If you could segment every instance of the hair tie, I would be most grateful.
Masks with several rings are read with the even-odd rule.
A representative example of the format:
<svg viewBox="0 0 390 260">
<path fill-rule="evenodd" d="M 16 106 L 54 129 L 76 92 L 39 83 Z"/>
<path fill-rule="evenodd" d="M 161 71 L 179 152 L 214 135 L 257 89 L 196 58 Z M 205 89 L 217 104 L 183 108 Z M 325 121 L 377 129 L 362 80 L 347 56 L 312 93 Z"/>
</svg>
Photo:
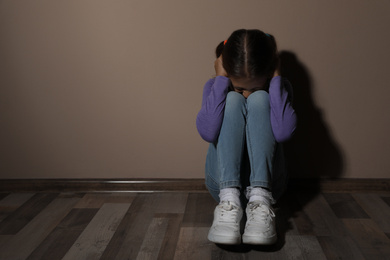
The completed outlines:
<svg viewBox="0 0 390 260">
<path fill-rule="evenodd" d="M 225 40 L 224 42 L 224 46 L 226 44 L 227 40 Z"/>
<path fill-rule="evenodd" d="M 271 35 L 267 33 L 265 33 L 266 36 L 271 37 Z"/>
</svg>

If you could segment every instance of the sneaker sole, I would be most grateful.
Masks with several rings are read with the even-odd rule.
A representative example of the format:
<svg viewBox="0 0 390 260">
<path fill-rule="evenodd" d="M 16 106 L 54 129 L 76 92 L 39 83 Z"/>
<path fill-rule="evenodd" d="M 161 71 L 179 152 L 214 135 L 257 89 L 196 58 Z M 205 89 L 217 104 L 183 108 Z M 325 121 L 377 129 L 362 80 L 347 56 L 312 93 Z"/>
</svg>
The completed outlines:
<svg viewBox="0 0 390 260">
<path fill-rule="evenodd" d="M 271 237 L 265 237 L 267 238 L 256 236 L 247 236 L 244 234 L 242 238 L 242 240 L 244 244 L 259 245 L 270 245 L 275 244 L 277 240 L 277 236 L 275 235 Z"/>
<path fill-rule="evenodd" d="M 208 240 L 214 243 L 220 244 L 233 245 L 241 244 L 241 237 L 229 237 L 210 234 L 208 234 Z"/>
</svg>

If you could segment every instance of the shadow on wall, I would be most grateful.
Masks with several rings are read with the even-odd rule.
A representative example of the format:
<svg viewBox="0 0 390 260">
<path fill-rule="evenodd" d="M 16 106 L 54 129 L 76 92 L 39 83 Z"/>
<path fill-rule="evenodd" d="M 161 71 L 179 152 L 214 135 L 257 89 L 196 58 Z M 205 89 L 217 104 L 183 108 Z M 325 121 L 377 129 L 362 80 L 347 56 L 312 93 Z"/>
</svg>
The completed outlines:
<svg viewBox="0 0 390 260">
<path fill-rule="evenodd" d="M 291 82 L 294 93 L 293 105 L 296 111 L 298 119 L 298 123 L 296 132 L 293 138 L 286 145 L 286 155 L 288 162 L 289 172 L 292 179 L 297 178 L 308 178 L 312 179 L 327 178 L 337 178 L 342 176 L 343 170 L 343 159 L 340 149 L 333 139 L 329 130 L 324 120 L 320 109 L 315 106 L 312 94 L 312 86 L 309 74 L 304 66 L 293 53 L 284 51 L 280 53 L 281 65 L 281 74 Z"/>
<path fill-rule="evenodd" d="M 281 65 L 281 74 L 291 82 L 294 93 L 293 105 L 296 111 L 298 119 L 298 123 L 295 135 L 291 140 L 286 143 L 285 150 L 290 178 L 289 187 L 285 194 L 278 203 L 280 206 L 276 219 L 276 223 L 279 237 L 277 245 L 273 246 L 276 251 L 285 244 L 285 237 L 288 230 L 292 229 L 291 218 L 297 218 L 296 214 L 304 209 L 306 205 L 316 197 L 321 191 L 320 182 L 321 178 L 338 178 L 342 176 L 344 166 L 342 153 L 340 149 L 333 139 L 320 110 L 315 105 L 312 94 L 312 85 L 308 71 L 293 53 L 284 51 L 280 53 Z M 300 232 L 304 233 L 312 228 L 309 223 L 309 226 L 300 227 Z M 303 178 L 308 181 L 303 182 Z"/>
</svg>

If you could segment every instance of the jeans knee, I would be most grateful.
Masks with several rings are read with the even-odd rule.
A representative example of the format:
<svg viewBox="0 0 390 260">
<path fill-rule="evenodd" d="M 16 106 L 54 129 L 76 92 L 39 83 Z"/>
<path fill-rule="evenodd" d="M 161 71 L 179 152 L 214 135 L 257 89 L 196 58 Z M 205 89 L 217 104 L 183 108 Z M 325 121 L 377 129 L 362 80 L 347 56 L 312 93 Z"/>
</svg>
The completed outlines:
<svg viewBox="0 0 390 260">
<path fill-rule="evenodd" d="M 226 101 L 225 110 L 230 108 L 234 110 L 236 110 L 245 107 L 245 103 L 246 101 L 245 97 L 241 94 L 233 91 L 231 91 L 227 94 Z"/>
<path fill-rule="evenodd" d="M 270 105 L 269 100 L 269 95 L 266 91 L 262 90 L 261 90 L 253 92 L 247 99 L 247 102 L 248 110 L 253 109 L 266 109 L 268 110 Z"/>
</svg>

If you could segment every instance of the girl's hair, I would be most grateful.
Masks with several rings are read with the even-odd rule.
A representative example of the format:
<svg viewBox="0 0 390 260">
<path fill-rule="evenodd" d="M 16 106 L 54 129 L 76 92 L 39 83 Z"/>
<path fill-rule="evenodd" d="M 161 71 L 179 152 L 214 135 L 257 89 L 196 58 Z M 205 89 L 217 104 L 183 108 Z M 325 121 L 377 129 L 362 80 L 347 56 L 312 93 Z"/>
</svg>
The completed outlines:
<svg viewBox="0 0 390 260">
<path fill-rule="evenodd" d="M 229 77 L 236 78 L 247 78 L 252 79 L 260 77 L 272 77 L 278 63 L 277 46 L 274 37 L 259 30 L 248 30 L 243 29 L 234 31 L 225 43 L 221 41 L 216 50 L 216 55 L 218 58 L 221 53 L 223 57 L 223 66 Z"/>
<path fill-rule="evenodd" d="M 224 48 L 224 41 L 223 41 L 221 42 L 220 42 L 216 48 L 215 52 L 216 56 L 216 58 L 219 58 L 222 53 L 222 52 Z"/>
</svg>

